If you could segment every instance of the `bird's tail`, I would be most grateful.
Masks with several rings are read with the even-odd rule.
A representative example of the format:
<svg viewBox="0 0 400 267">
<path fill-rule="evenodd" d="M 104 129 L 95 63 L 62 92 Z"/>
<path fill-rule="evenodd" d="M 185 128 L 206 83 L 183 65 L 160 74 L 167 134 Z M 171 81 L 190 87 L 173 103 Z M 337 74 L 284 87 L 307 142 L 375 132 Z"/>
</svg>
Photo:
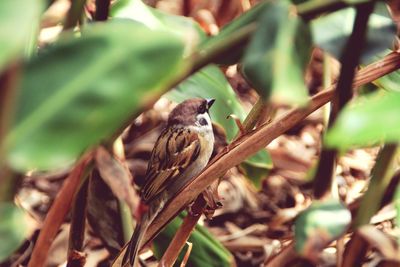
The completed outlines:
<svg viewBox="0 0 400 267">
<path fill-rule="evenodd" d="M 149 210 L 145 214 L 140 222 L 136 225 L 135 229 L 123 258 L 122 265 L 124 267 L 136 267 L 138 262 L 138 253 L 143 244 L 143 238 L 149 226 L 153 221 L 164 205 L 160 202 L 159 205 L 150 206 Z"/>
<path fill-rule="evenodd" d="M 140 249 L 142 245 L 142 241 L 144 234 L 146 231 L 148 227 L 149 223 L 147 220 L 143 220 L 143 221 L 138 223 L 135 228 L 135 229 L 128 246 L 123 259 L 122 264 L 123 267 L 128 266 L 130 267 L 137 266 L 137 257 L 139 250 Z"/>
</svg>

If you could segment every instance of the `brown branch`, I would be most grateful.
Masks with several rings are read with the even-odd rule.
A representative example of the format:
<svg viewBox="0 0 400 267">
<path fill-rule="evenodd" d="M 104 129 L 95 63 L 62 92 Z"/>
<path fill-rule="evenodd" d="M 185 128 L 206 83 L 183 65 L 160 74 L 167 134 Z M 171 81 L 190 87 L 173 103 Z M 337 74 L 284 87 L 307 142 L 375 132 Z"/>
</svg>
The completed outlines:
<svg viewBox="0 0 400 267">
<path fill-rule="evenodd" d="M 71 6 L 69 10 L 65 21 L 63 30 L 70 30 L 74 28 L 75 27 L 82 16 L 84 8 L 84 6 L 86 2 L 86 0 L 75 0 L 71 1 Z"/>
<path fill-rule="evenodd" d="M 62 187 L 48 213 L 46 217 L 33 251 L 28 267 L 44 266 L 50 246 L 55 238 L 60 227 L 63 222 L 66 215 L 70 208 L 74 196 L 80 184 L 82 175 L 83 175 L 86 168 L 92 160 L 92 154 L 90 153 L 83 156 L 80 161 L 76 164 L 74 168 L 66 179 Z"/>
<path fill-rule="evenodd" d="M 180 252 L 183 248 L 188 239 L 193 231 L 203 211 L 205 204 L 206 204 L 204 198 L 201 196 L 199 196 L 193 205 L 191 210 L 192 212 L 187 215 L 184 219 L 182 224 L 174 236 L 163 256 L 160 261 L 158 267 L 166 266 L 173 266 Z"/>
</svg>

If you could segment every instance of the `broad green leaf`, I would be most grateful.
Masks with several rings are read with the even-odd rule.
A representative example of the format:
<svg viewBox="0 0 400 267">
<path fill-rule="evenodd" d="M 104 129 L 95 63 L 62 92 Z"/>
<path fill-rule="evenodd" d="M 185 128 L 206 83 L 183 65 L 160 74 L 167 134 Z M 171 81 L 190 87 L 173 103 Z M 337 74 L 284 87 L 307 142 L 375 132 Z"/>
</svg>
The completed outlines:
<svg viewBox="0 0 400 267">
<path fill-rule="evenodd" d="M 342 235 L 351 223 L 351 213 L 340 201 L 331 199 L 333 200 L 322 201 L 316 201 L 311 204 L 311 206 L 301 213 L 296 220 L 295 225 L 295 247 L 298 253 L 307 257 L 308 258 L 316 257 L 325 246 Z"/>
<path fill-rule="evenodd" d="M 185 54 L 190 54 L 197 46 L 201 42 L 206 39 L 206 35 L 197 23 L 191 18 L 168 14 L 146 5 L 140 0 L 118 0 L 111 7 L 110 15 L 115 18 L 122 18 L 131 19 L 142 23 L 151 29 L 164 30 L 173 33 L 182 39 L 185 43 Z"/>
<path fill-rule="evenodd" d="M 129 21 L 120 21 L 94 24 L 85 27 L 81 38 L 65 38 L 25 66 L 25 73 L 20 90 L 20 95 L 17 101 L 18 107 L 15 122 L 6 140 L 9 162 L 12 167 L 19 170 L 37 169 L 42 170 L 51 169 L 72 163 L 83 151 L 109 138 L 143 108 L 149 100 L 153 99 L 167 89 L 184 67 L 182 62 L 183 44 L 180 39 L 164 31 L 150 30 L 141 24 Z"/>
<path fill-rule="evenodd" d="M 186 99 L 195 97 L 210 98 L 217 99 L 210 110 L 210 114 L 213 122 L 223 127 L 226 133 L 228 140 L 231 141 L 236 135 L 238 130 L 236 125 L 232 119 L 227 119 L 227 115 L 234 114 L 242 121 L 243 121 L 246 115 L 244 110 L 239 102 L 235 93 L 219 68 L 215 66 L 208 66 L 186 80 L 175 89 L 167 93 L 166 97 L 176 102 L 181 102 Z M 272 161 L 267 151 L 265 150 L 261 150 L 255 155 L 246 160 L 247 167 L 249 167 L 258 169 L 258 173 L 264 173 L 264 177 L 267 172 L 266 170 L 272 168 Z M 257 177 L 248 177 L 257 184 Z"/>
<path fill-rule="evenodd" d="M 355 102 L 348 105 L 341 111 L 338 118 L 331 129 L 327 133 L 325 140 L 327 146 L 342 149 L 346 149 L 352 147 L 368 146 L 375 145 L 382 142 L 396 142 L 400 141 L 400 93 L 392 92 L 378 91 L 363 98 L 359 98 Z"/>
<path fill-rule="evenodd" d="M 8 258 L 21 244 L 25 237 L 26 230 L 25 232 L 26 227 L 23 213 L 21 209 L 17 207 L 12 203 L 2 202 L 4 203 L 0 203 L 0 262 L 1 262 Z"/>
<path fill-rule="evenodd" d="M 261 96 L 274 102 L 293 104 L 305 104 L 307 100 L 307 89 L 304 80 L 305 69 L 309 61 L 311 48 L 311 38 L 308 26 L 298 17 L 291 10 L 291 6 L 286 0 L 272 3 L 264 12 L 260 20 L 258 28 L 254 34 L 252 39 L 246 50 L 243 60 L 242 70 L 244 75 Z"/>
<path fill-rule="evenodd" d="M 187 266 L 207 266 L 212 267 L 232 266 L 234 260 L 230 252 L 225 248 L 213 237 L 209 233 L 206 228 L 199 225 L 197 225 L 194 231 L 191 235 L 188 241 L 193 244 L 192 250 L 187 263 Z M 168 226 L 154 240 L 155 255 L 159 260 L 168 246 L 171 240 L 182 223 L 183 213 L 168 224 Z M 184 247 L 180 254 L 177 261 L 174 266 L 180 266 L 180 264 L 186 251 L 187 247 Z"/>
<path fill-rule="evenodd" d="M 382 77 L 375 81 L 374 80 L 374 84 L 383 89 L 400 93 L 400 71 L 395 71 L 393 72 L 388 74 Z"/>
<path fill-rule="evenodd" d="M 211 47 L 222 40 L 227 39 L 236 33 L 240 29 L 253 23 L 257 23 L 260 17 L 266 9 L 270 6 L 271 2 L 263 2 L 258 4 L 231 22 L 224 26 L 221 30 L 219 34 L 211 38 L 207 39 L 201 44 L 201 48 L 207 48 Z M 247 46 L 248 40 L 243 40 L 243 43 L 239 44 L 236 48 L 230 50 L 229 53 L 226 53 L 219 56 L 213 62 L 217 64 L 228 65 L 232 65 L 237 63 L 243 55 L 245 47 Z"/>
<path fill-rule="evenodd" d="M 347 8 L 316 19 L 311 22 L 311 26 L 314 40 L 316 44 L 336 58 L 340 58 L 341 54 L 346 42 L 352 31 L 355 17 L 355 8 Z M 376 3 L 374 13 L 371 14 L 368 24 L 367 41 L 364 47 L 361 59 L 362 63 L 366 64 L 370 63 L 374 56 L 381 53 L 386 49 L 391 48 L 393 44 L 394 37 L 396 33 L 396 27 L 391 18 L 384 3 Z"/>
<path fill-rule="evenodd" d="M 24 48 L 27 48 L 28 43 L 33 33 L 36 29 L 35 25 L 38 25 L 40 14 L 43 8 L 43 0 L 1 0 L 0 5 L 0 71 L 4 68 L 6 64 L 23 52 Z"/>
</svg>

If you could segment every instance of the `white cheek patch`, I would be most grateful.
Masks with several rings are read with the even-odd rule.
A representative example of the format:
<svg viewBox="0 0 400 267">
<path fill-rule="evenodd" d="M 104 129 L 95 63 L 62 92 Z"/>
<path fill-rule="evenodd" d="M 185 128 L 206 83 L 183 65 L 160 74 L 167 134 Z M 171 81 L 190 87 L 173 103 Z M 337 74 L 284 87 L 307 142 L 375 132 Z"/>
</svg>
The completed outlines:
<svg viewBox="0 0 400 267">
<path fill-rule="evenodd" d="M 196 127 L 192 129 L 195 130 L 200 133 L 206 134 L 211 132 L 212 134 L 212 123 L 210 117 L 208 113 L 203 113 L 205 114 L 198 114 L 196 117 L 196 121 L 195 123 Z M 200 122 L 201 120 L 205 120 L 207 123 L 205 124 Z"/>
<path fill-rule="evenodd" d="M 196 125 L 202 127 L 211 128 L 211 121 L 210 117 L 208 113 L 204 113 L 202 114 L 198 114 L 196 117 Z M 202 122 L 203 121 L 204 121 L 205 119 L 206 123 Z"/>
</svg>

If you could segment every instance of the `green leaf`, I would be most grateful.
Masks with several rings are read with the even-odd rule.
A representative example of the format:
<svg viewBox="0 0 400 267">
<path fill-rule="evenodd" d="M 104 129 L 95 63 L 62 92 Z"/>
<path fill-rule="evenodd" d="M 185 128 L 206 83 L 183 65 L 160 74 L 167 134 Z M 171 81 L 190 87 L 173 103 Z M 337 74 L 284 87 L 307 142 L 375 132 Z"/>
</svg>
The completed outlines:
<svg viewBox="0 0 400 267">
<path fill-rule="evenodd" d="M 268 170 L 269 170 L 273 167 L 272 164 L 272 160 L 270 156 L 267 151 L 264 149 L 262 150 L 261 150 L 256 154 L 249 158 L 244 162 L 240 165 L 245 174 L 252 182 L 257 189 L 261 189 L 262 182 L 263 178 L 266 178 L 269 172 Z"/>
<path fill-rule="evenodd" d="M 201 48 L 207 48 L 212 47 L 215 43 L 219 43 L 223 40 L 228 38 L 240 29 L 253 23 L 257 23 L 257 21 L 263 13 L 272 3 L 267 2 L 263 2 L 258 4 L 231 22 L 224 26 L 221 30 L 219 34 L 211 38 L 205 39 L 201 45 Z M 217 64 L 227 65 L 231 65 L 235 64 L 240 60 L 243 55 L 245 47 L 247 46 L 248 40 L 244 40 L 243 42 L 233 49 L 232 49 L 227 53 L 218 56 L 213 62 Z"/>
<path fill-rule="evenodd" d="M 221 243 L 216 240 L 207 230 L 207 229 L 197 224 L 194 231 L 191 235 L 188 241 L 192 243 L 193 247 L 188 261 L 187 266 L 210 266 L 208 267 L 217 266 L 232 266 L 233 261 L 233 257 L 230 252 L 226 250 Z M 185 212 L 169 223 L 165 230 L 164 230 L 155 238 L 154 247 L 155 256 L 159 259 L 161 258 L 176 232 L 182 223 Z M 174 266 L 179 266 L 180 262 L 181 262 L 186 251 L 186 247 L 183 248 L 177 261 Z"/>
<path fill-rule="evenodd" d="M 355 17 L 355 8 L 347 8 L 316 19 L 311 22 L 311 26 L 314 40 L 316 44 L 336 58 L 340 58 L 343 49 L 352 31 Z M 367 41 L 364 47 L 361 59 L 362 63 L 367 64 L 371 62 L 376 54 L 381 54 L 385 49 L 392 48 L 394 37 L 396 33 L 396 27 L 387 10 L 384 3 L 376 3 L 374 13 L 371 14 L 368 24 Z"/>
<path fill-rule="evenodd" d="M 341 111 L 336 121 L 325 137 L 325 142 L 328 147 L 333 147 L 341 149 L 346 149 L 352 147 L 368 146 L 375 145 L 382 142 L 398 142 L 400 139 L 400 93 L 392 92 L 379 91 L 370 94 L 363 98 L 359 98 L 355 102 L 348 105 Z"/>
<path fill-rule="evenodd" d="M 183 69 L 182 53 L 183 45 L 180 39 L 163 31 L 151 30 L 140 24 L 128 21 L 92 24 L 85 27 L 81 38 L 65 38 L 57 44 L 25 66 L 25 73 L 20 90 L 16 120 L 6 140 L 9 162 L 12 167 L 19 170 L 37 169 L 42 170 L 52 169 L 72 163 L 83 151 L 109 138 L 122 127 L 145 106 L 148 101 L 156 97 L 169 87 Z"/>
<path fill-rule="evenodd" d="M 184 41 L 186 45 L 185 48 L 185 54 L 189 55 L 197 46 L 201 42 L 206 39 L 206 35 L 197 22 L 190 18 L 168 14 L 146 5 L 140 0 L 118 0 L 111 6 L 110 15 L 115 18 L 124 18 L 134 20 L 142 23 L 151 29 L 164 30 L 176 35 Z"/>
<path fill-rule="evenodd" d="M 1 0 L 0 5 L 0 71 L 4 69 L 5 65 L 22 53 L 29 41 L 35 28 L 35 24 L 38 25 L 40 14 L 43 8 L 43 0 Z"/>
<path fill-rule="evenodd" d="M 307 89 L 304 80 L 305 69 L 309 61 L 311 48 L 311 38 L 309 27 L 300 18 L 293 14 L 291 5 L 285 1 L 280 1 L 271 3 L 269 8 L 264 11 L 258 27 L 251 41 L 246 50 L 243 60 L 242 70 L 244 75 L 261 96 L 274 102 L 294 104 L 305 104 L 307 100 Z"/>
<path fill-rule="evenodd" d="M 393 72 L 392 72 L 381 77 L 373 82 L 375 85 L 385 90 L 389 91 L 400 92 L 400 86 L 399 88 L 400 80 L 400 71 L 398 70 Z M 374 61 L 380 60 L 386 55 L 387 55 L 393 51 L 389 49 L 385 49 L 383 52 L 378 55 L 373 56 Z"/>
<path fill-rule="evenodd" d="M 0 258 L 0 262 L 1 262 L 8 258 L 22 243 L 25 237 L 26 232 L 26 228 L 23 211 L 12 203 L 6 203 L 2 202 L 4 203 L 0 203 Z"/>
<path fill-rule="evenodd" d="M 351 213 L 340 201 L 331 199 L 326 201 L 314 201 L 309 208 L 308 208 L 299 215 L 295 223 L 295 247 L 297 252 L 309 258 L 317 257 L 320 251 L 325 248 L 325 246 L 342 235 L 351 223 Z"/>
<path fill-rule="evenodd" d="M 399 88 L 400 80 L 400 71 L 394 71 L 374 81 L 373 83 L 379 87 L 386 90 L 400 93 L 400 86 Z"/>
</svg>

